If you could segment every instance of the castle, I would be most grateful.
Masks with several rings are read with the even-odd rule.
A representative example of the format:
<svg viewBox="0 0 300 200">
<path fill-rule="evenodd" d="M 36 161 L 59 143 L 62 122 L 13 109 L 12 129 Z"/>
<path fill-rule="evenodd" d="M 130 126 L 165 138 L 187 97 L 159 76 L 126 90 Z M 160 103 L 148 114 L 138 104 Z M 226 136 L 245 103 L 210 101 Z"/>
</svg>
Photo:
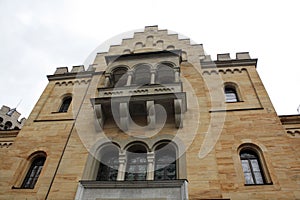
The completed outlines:
<svg viewBox="0 0 300 200">
<path fill-rule="evenodd" d="M 133 37 L 123 39 L 121 44 L 111 46 L 108 52 L 98 53 L 93 63 L 86 69 L 82 66 L 75 66 L 69 71 L 67 67 L 58 67 L 54 74 L 47 76 L 49 82 L 21 130 L 6 130 L 0 132 L 0 139 L 11 141 L 11 145 L 0 149 L 1 162 L 0 167 L 0 199 L 89 199 L 94 200 L 107 199 L 173 199 L 300 199 L 300 157 L 299 152 L 300 115 L 278 116 L 270 100 L 256 69 L 257 61 L 246 52 L 236 53 L 236 58 L 231 58 L 229 54 L 218 54 L 216 60 L 205 54 L 202 45 L 190 43 L 190 39 L 179 39 L 177 34 L 169 34 L 167 30 L 162 30 L 155 26 L 147 26 L 143 32 L 136 32 Z"/>
</svg>

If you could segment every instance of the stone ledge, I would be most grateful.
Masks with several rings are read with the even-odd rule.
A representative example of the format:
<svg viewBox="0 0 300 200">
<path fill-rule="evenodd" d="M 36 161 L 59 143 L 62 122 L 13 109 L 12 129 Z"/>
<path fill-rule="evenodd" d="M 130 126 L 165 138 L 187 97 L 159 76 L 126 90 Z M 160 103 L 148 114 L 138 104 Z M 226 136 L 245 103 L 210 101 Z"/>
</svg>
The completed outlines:
<svg viewBox="0 0 300 200">
<path fill-rule="evenodd" d="M 85 188 L 115 188 L 113 189 L 120 188 L 172 188 L 181 187 L 188 180 L 184 179 L 179 179 L 175 180 L 167 180 L 157 181 L 153 180 L 137 181 L 97 181 L 85 180 L 81 180 L 79 181 L 81 185 Z"/>
</svg>

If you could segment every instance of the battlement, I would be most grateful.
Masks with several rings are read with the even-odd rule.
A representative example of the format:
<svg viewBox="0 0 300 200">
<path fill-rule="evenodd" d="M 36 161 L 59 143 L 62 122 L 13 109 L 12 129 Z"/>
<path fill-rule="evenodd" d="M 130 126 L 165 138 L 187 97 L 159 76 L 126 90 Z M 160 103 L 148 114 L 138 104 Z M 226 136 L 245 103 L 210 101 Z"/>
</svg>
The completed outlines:
<svg viewBox="0 0 300 200">
<path fill-rule="evenodd" d="M 250 56 L 249 52 L 238 52 L 237 51 L 235 59 L 231 58 L 230 53 L 227 53 L 217 54 L 217 60 L 212 60 L 210 55 L 205 55 L 205 57 L 204 58 L 200 60 L 202 68 L 221 67 L 225 67 L 248 66 L 257 66 L 257 59 L 252 59 Z"/>
<path fill-rule="evenodd" d="M 0 130 L 20 129 L 21 129 L 24 124 L 26 120 L 25 118 L 21 118 L 19 121 L 19 117 L 22 115 L 15 109 L 17 108 L 11 108 L 7 106 L 3 105 L 1 109 L 0 110 Z"/>
<path fill-rule="evenodd" d="M 87 70 L 86 71 L 84 65 L 82 65 L 72 66 L 71 70 L 69 71 L 68 67 L 57 67 L 53 75 L 48 75 L 47 77 L 49 81 L 52 80 L 70 79 L 73 78 L 85 77 L 89 76 L 96 71 L 95 70 L 96 65 L 94 64 L 93 64 L 89 66 Z"/>
<path fill-rule="evenodd" d="M 69 73 L 68 67 L 57 67 L 55 73 L 54 71 L 54 75 L 62 74 L 75 73 L 86 72 L 90 71 L 94 71 L 93 65 L 90 65 L 88 69 L 86 71 L 84 65 L 79 65 L 77 66 L 73 66 L 70 72 Z"/>
</svg>

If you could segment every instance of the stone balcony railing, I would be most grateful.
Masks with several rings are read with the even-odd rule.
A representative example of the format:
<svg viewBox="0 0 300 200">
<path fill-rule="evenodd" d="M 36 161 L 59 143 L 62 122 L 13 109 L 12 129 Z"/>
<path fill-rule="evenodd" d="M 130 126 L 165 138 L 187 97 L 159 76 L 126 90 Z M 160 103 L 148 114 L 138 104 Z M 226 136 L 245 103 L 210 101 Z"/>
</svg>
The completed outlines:
<svg viewBox="0 0 300 200">
<path fill-rule="evenodd" d="M 130 85 L 132 86 L 127 86 L 112 88 L 98 88 L 99 98 L 116 97 L 126 96 L 147 95 L 162 94 L 183 92 L 182 91 L 182 85 L 183 84 L 181 82 L 173 83 L 166 84 L 160 85 L 162 84 L 155 84 L 140 86 Z"/>
</svg>

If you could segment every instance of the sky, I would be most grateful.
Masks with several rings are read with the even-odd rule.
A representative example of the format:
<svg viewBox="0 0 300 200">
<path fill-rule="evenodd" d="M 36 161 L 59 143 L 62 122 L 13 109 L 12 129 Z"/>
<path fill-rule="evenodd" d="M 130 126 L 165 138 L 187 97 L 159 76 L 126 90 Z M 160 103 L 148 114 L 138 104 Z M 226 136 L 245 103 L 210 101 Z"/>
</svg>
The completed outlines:
<svg viewBox="0 0 300 200">
<path fill-rule="evenodd" d="M 16 108 L 23 116 L 27 118 L 48 82 L 46 75 L 52 75 L 57 67 L 67 66 L 71 67 L 85 63 L 87 58 L 97 47 L 116 35 L 136 30 L 142 30 L 145 26 L 156 25 L 161 29 L 166 29 L 176 32 L 189 38 L 196 43 L 203 44 L 205 52 L 216 59 L 216 54 L 223 53 L 230 53 L 233 59 L 236 52 L 249 52 L 252 58 L 258 58 L 257 70 L 265 86 L 278 115 L 298 114 L 297 109 L 300 104 L 300 67 L 296 60 L 299 60 L 300 34 L 299 22 L 300 14 L 297 0 L 273 1 L 254 0 L 250 1 L 230 0 L 184 0 L 146 0 L 111 0 L 107 1 L 89 0 L 0 0 L 0 91 L 1 95 L 0 104 Z M 122 41 L 114 40 L 114 45 Z"/>
</svg>

